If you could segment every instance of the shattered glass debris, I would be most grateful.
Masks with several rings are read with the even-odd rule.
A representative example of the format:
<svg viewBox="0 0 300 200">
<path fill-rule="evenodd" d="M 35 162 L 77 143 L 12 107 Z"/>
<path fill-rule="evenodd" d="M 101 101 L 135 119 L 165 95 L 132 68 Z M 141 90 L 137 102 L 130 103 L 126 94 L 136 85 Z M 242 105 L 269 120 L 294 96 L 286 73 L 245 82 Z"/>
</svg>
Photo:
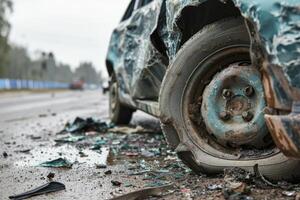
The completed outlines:
<svg viewBox="0 0 300 200">
<path fill-rule="evenodd" d="M 69 133 L 78 133 L 94 131 L 99 132 L 107 132 L 105 131 L 109 128 L 107 124 L 108 123 L 103 122 L 99 120 L 96 120 L 92 118 L 87 118 L 85 119 L 78 117 L 71 123 L 67 122 L 69 123 L 66 124 L 64 129 L 60 132 L 59 133 L 61 134 L 66 132 Z"/>
<path fill-rule="evenodd" d="M 49 157 L 56 155 L 62 155 L 57 159 L 52 159 L 39 165 L 49 167 L 70 167 L 84 164 L 90 158 L 91 167 L 97 170 L 98 173 L 109 178 L 109 186 L 117 190 L 112 193 L 113 199 L 128 199 L 154 195 L 163 198 L 167 196 L 171 199 L 204 198 L 208 197 L 215 198 L 223 197 L 226 199 L 253 199 L 253 188 L 276 188 L 281 189 L 280 194 L 287 197 L 290 195 L 294 196 L 298 191 L 297 185 L 292 185 L 284 182 L 271 185 L 265 182 L 267 180 L 259 175 L 259 171 L 255 170 L 257 174 L 251 173 L 239 168 L 228 169 L 224 171 L 224 175 L 217 178 L 207 178 L 203 175 L 196 175 L 178 159 L 175 153 L 168 148 L 162 133 L 154 129 L 153 132 L 145 131 L 139 128 L 141 132 L 129 131 L 120 132 L 112 133 L 108 128 L 106 132 L 98 132 L 87 136 L 84 131 L 77 132 L 70 136 L 84 136 L 83 140 L 79 140 L 69 143 L 60 143 L 58 150 L 52 152 Z M 64 171 L 50 172 L 42 176 L 50 181 L 55 178 L 61 176 L 60 173 L 65 173 Z M 125 170 L 121 172 L 113 168 L 114 165 L 122 165 Z M 125 188 L 132 192 L 121 193 L 117 191 L 122 190 L 129 191 L 124 189 Z M 67 149 L 74 149 L 71 154 L 66 154 Z M 139 186 L 133 180 L 143 180 Z M 96 144 L 99 146 L 95 150 L 91 150 Z M 37 149 L 33 149 L 30 153 L 34 153 Z M 39 148 L 39 152 L 46 151 Z M 117 176 L 121 174 L 125 179 Z M 77 169 L 76 166 L 69 170 Z"/>
<path fill-rule="evenodd" d="M 73 164 L 74 163 L 72 163 L 66 159 L 64 158 L 60 158 L 53 160 L 44 162 L 39 165 L 39 166 L 44 167 L 62 168 L 71 168 Z"/>
</svg>

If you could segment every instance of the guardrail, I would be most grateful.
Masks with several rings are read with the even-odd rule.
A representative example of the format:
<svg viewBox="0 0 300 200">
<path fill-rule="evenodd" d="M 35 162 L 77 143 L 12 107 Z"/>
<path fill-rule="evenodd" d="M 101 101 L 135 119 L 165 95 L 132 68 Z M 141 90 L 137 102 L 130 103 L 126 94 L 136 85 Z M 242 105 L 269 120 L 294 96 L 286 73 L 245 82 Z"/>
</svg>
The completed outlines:
<svg viewBox="0 0 300 200">
<path fill-rule="evenodd" d="M 44 81 L 25 80 L 8 79 L 0 79 L 0 90 L 7 89 L 7 90 L 12 89 L 64 89 L 69 88 L 69 84 L 67 83 L 54 82 Z"/>
</svg>

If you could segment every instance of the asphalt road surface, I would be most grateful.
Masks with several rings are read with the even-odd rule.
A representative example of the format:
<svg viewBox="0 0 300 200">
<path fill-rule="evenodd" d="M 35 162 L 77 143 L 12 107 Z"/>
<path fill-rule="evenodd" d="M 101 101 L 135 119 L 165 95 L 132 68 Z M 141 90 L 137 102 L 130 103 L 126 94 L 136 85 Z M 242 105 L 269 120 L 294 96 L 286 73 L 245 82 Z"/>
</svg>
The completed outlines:
<svg viewBox="0 0 300 200">
<path fill-rule="evenodd" d="M 116 164 L 104 169 L 96 169 L 93 159 L 100 159 L 92 157 L 92 159 L 77 165 L 73 165 L 72 169 L 59 169 L 36 167 L 39 163 L 52 157 L 55 158 L 57 154 L 63 152 L 62 156 L 69 157 L 76 154 L 76 150 L 70 147 L 65 147 L 58 149 L 54 146 L 53 139 L 56 135 L 64 126 L 66 122 L 74 120 L 77 116 L 84 117 L 94 117 L 103 120 L 108 120 L 108 96 L 102 95 L 101 91 L 56 91 L 52 92 L 22 92 L 0 93 L 0 150 L 1 154 L 0 159 L 0 199 L 8 199 L 8 196 L 24 192 L 46 183 L 47 181 L 47 175 L 51 172 L 55 173 L 54 180 L 66 184 L 66 191 L 54 193 L 44 196 L 35 197 L 32 199 L 108 199 L 113 197 L 113 192 L 121 194 L 118 187 L 113 187 L 111 181 L 115 179 L 121 182 L 128 181 L 138 185 L 142 180 L 135 177 L 122 176 L 125 170 L 123 164 Z M 146 123 L 159 127 L 158 121 L 152 117 L 142 113 L 138 113 L 134 115 L 133 123 L 138 124 L 140 119 L 141 124 Z M 104 176 L 104 171 L 111 170 L 113 173 L 109 176 Z M 128 192 L 134 190 L 134 188 L 127 188 Z M 4 159 L 4 152 L 9 155 Z M 23 152 L 30 149 L 28 153 Z"/>
<path fill-rule="evenodd" d="M 0 199 L 8 199 L 9 195 L 19 194 L 49 182 L 48 176 L 50 172 L 55 174 L 53 180 L 66 184 L 66 190 L 31 198 L 36 199 L 109 199 L 113 197 L 143 188 L 150 178 L 140 174 L 132 176 L 128 174 L 128 168 L 124 163 L 126 159 L 108 164 L 107 168 L 97 168 L 96 162 L 101 162 L 103 155 L 90 153 L 87 157 L 78 157 L 78 149 L 71 145 L 57 146 L 54 140 L 67 121 L 73 121 L 77 116 L 84 117 L 94 117 L 104 120 L 108 120 L 108 97 L 99 91 L 54 91 L 52 92 L 22 92 L 0 93 L 0 195 Z M 169 194 L 161 199 L 225 199 L 222 191 L 223 185 L 223 177 L 218 176 L 214 177 L 198 176 L 180 165 L 176 166 L 184 170 L 170 175 L 175 175 L 177 190 L 169 190 Z M 257 189 L 253 188 L 250 197 L 257 199 L 295 199 L 296 193 L 288 197 L 282 193 L 282 189 Z M 42 162 L 58 157 L 64 157 L 76 160 L 71 169 L 49 168 L 37 166 Z M 133 118 L 131 124 L 146 126 L 159 131 L 159 120 L 137 111 Z M 174 160 L 176 156 L 170 152 L 162 158 L 151 159 L 152 165 L 159 165 L 171 160 L 170 166 L 179 163 L 178 159 Z M 140 157 L 128 153 L 129 163 L 138 163 L 144 160 Z M 148 144 L 158 144 L 154 137 L 148 140 Z M 161 165 L 165 167 L 157 170 L 161 173 L 167 173 L 166 165 Z M 154 183 L 163 180 L 162 176 L 156 176 Z M 121 186 L 112 183 L 112 181 L 121 182 Z M 117 137 L 124 139 L 123 135 Z"/>
</svg>

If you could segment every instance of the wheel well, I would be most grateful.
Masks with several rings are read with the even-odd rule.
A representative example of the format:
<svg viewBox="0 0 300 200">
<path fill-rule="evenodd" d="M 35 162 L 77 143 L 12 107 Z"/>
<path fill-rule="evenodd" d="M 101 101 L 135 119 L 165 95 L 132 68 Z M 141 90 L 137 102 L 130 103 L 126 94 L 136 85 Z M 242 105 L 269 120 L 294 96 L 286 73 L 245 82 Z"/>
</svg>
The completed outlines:
<svg viewBox="0 0 300 200">
<path fill-rule="evenodd" d="M 110 60 L 106 60 L 106 65 L 107 71 L 109 75 L 109 77 L 113 74 L 114 70 L 113 68 L 113 64 Z"/>
<path fill-rule="evenodd" d="M 195 34 L 205 26 L 225 18 L 242 16 L 239 10 L 232 1 L 227 1 L 224 3 L 219 0 L 207 0 L 206 2 L 202 3 L 197 6 L 188 6 L 183 9 L 179 18 L 175 21 L 182 34 L 182 37 L 180 47 Z"/>
</svg>

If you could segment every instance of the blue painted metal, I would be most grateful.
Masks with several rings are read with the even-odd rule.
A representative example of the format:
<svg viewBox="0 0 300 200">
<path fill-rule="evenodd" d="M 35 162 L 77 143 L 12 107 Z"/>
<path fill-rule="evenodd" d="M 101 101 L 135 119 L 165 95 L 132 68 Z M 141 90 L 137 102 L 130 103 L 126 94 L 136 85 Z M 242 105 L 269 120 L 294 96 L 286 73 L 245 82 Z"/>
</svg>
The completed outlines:
<svg viewBox="0 0 300 200">
<path fill-rule="evenodd" d="M 266 143 L 262 140 L 268 133 L 264 118 L 264 114 L 263 111 L 266 106 L 260 73 L 254 66 L 240 66 L 237 64 L 233 64 L 216 75 L 206 88 L 203 94 L 203 99 L 201 111 L 205 124 L 209 132 L 217 138 L 219 142 L 225 144 L 229 143 L 237 145 L 248 144 L 255 146 L 262 146 Z M 253 94 L 247 96 L 245 90 L 248 86 L 253 88 Z M 247 120 L 243 118 L 242 114 L 249 112 L 254 116 Z M 219 114 L 226 111 L 230 117 L 227 119 L 222 119 Z M 231 95 L 224 96 L 224 90 L 231 91 Z"/>
<path fill-rule="evenodd" d="M 117 76 L 122 92 L 127 94 L 134 99 L 157 99 L 160 85 L 167 66 L 164 60 L 164 56 L 159 53 L 151 39 L 155 32 L 158 31 L 166 50 L 169 61 L 173 59 L 180 46 L 182 34 L 176 23 L 176 21 L 180 16 L 183 9 L 191 6 L 198 6 L 208 0 L 180 0 L 176 1 L 170 0 L 154 0 L 153 2 L 139 9 L 134 11 L 131 17 L 125 21 L 121 22 L 119 26 L 113 32 L 107 57 L 107 61 L 111 62 Z M 300 89 L 300 75 L 299 70 L 300 66 L 300 40 L 299 33 L 300 27 L 299 22 L 300 18 L 299 13 L 300 0 L 232 0 L 241 11 L 242 15 L 252 23 L 253 27 L 257 30 L 261 48 L 266 52 L 266 56 L 271 64 L 275 64 L 281 67 L 290 85 Z"/>
<path fill-rule="evenodd" d="M 300 88 L 300 23 L 300 0 L 233 0 L 240 9 L 245 18 L 250 19 L 251 21 L 257 29 L 261 42 L 261 46 L 265 51 L 271 64 L 280 66 L 284 72 L 284 74 L 292 87 Z"/>
</svg>

